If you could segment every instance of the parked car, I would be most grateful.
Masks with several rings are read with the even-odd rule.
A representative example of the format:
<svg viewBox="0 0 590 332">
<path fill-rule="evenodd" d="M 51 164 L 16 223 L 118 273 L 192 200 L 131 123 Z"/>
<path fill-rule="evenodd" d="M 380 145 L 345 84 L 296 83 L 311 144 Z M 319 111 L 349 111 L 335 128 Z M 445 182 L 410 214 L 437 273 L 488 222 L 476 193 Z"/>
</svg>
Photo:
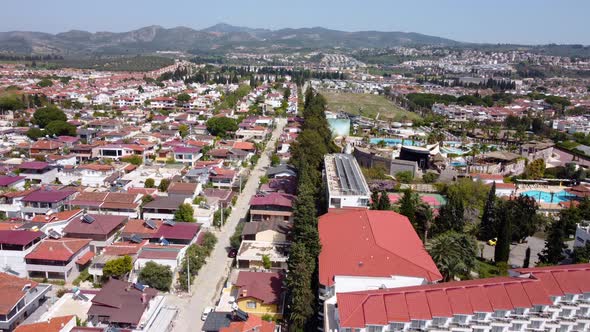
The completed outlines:
<svg viewBox="0 0 590 332">
<path fill-rule="evenodd" d="M 488 244 L 491 246 L 496 246 L 497 242 L 497 237 L 489 240 L 488 239 Z"/>
<path fill-rule="evenodd" d="M 203 312 L 201 316 L 201 320 L 204 321 L 206 320 L 209 314 L 210 313 L 214 311 L 214 308 L 210 307 L 206 307 L 203 311 Z"/>
<path fill-rule="evenodd" d="M 231 258 L 235 258 L 237 255 L 237 249 L 231 248 L 228 253 L 228 257 Z"/>
</svg>

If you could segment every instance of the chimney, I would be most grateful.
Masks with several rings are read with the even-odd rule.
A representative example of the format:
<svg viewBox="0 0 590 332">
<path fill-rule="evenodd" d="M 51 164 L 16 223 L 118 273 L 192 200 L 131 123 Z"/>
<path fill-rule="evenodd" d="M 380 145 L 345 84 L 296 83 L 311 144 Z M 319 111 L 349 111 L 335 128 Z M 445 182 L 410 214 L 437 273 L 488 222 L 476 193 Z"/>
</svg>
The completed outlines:
<svg viewBox="0 0 590 332">
<path fill-rule="evenodd" d="M 247 292 L 248 294 L 247 289 L 243 289 L 242 292 L 242 297 L 247 297 Z"/>
<path fill-rule="evenodd" d="M 146 293 L 142 293 L 141 296 L 141 301 L 142 303 L 146 303 L 147 301 L 147 295 Z"/>
</svg>

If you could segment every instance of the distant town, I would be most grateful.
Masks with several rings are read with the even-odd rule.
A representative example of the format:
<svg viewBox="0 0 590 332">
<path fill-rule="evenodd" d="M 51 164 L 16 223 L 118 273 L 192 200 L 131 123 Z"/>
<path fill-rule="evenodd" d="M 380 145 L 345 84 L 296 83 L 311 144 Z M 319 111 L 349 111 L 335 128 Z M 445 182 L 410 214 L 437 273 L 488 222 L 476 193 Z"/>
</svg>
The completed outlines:
<svg viewBox="0 0 590 332">
<path fill-rule="evenodd" d="M 388 47 L 238 48 L 212 55 L 166 49 L 132 56 L 72 56 L 0 52 L 0 291 L 0 330 L 22 332 L 135 331 L 275 332 L 286 331 L 365 332 L 413 331 L 494 332 L 525 331 L 576 332 L 590 329 L 590 56 L 519 47 L 416 45 Z"/>
</svg>

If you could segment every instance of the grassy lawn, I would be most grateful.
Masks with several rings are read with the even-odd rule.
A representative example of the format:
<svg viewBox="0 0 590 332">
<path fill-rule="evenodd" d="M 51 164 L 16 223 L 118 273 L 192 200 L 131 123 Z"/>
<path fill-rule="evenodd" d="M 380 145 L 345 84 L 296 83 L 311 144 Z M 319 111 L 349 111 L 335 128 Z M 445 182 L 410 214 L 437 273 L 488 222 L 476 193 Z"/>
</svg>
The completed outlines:
<svg viewBox="0 0 590 332">
<path fill-rule="evenodd" d="M 366 94 L 344 93 L 338 93 L 326 91 L 321 91 L 321 94 L 328 100 L 328 110 L 335 112 L 343 112 L 355 115 L 360 115 L 374 119 L 379 113 L 379 119 L 384 120 L 388 119 L 392 121 L 411 120 L 421 118 L 418 114 L 401 109 L 383 96 L 379 95 Z"/>
</svg>

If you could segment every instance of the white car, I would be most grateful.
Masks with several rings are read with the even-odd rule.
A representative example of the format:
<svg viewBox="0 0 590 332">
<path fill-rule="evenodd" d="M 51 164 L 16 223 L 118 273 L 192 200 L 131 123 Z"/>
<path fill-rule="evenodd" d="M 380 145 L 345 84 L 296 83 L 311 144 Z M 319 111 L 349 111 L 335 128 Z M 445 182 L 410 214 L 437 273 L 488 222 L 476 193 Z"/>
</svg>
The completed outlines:
<svg viewBox="0 0 590 332">
<path fill-rule="evenodd" d="M 214 311 L 214 308 L 210 307 L 206 307 L 203 311 L 203 312 L 201 316 L 201 320 L 204 321 L 206 320 L 209 314 L 210 313 Z"/>
</svg>

